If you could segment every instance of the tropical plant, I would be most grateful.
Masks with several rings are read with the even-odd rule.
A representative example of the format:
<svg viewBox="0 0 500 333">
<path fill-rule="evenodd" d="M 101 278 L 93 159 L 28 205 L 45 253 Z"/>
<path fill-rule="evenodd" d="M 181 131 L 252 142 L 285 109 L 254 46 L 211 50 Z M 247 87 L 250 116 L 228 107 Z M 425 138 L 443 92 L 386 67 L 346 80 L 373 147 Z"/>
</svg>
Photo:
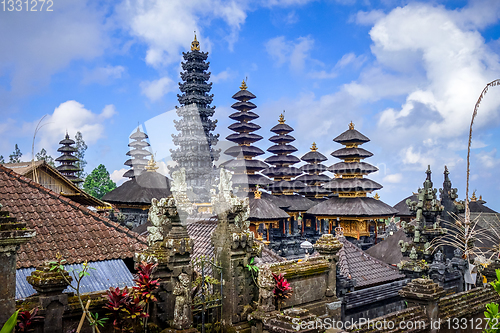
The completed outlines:
<svg viewBox="0 0 500 333">
<path fill-rule="evenodd" d="M 4 325 L 0 331 L 0 333 L 12 333 L 14 330 L 16 326 L 19 310 L 15 312 L 14 312 Z"/>
<path fill-rule="evenodd" d="M 281 273 L 278 275 L 274 273 L 272 273 L 274 279 L 276 284 L 273 290 L 274 295 L 277 302 L 279 312 L 281 310 L 281 306 L 284 301 L 292 295 L 293 291 L 290 285 L 286 279 L 285 280 L 284 275 L 285 274 Z"/>
<path fill-rule="evenodd" d="M 33 321 L 37 319 L 41 319 L 43 317 L 37 316 L 38 308 L 33 308 L 32 310 L 28 311 L 20 311 L 18 314 L 16 329 L 16 333 L 19 332 L 26 332 L 29 330 L 33 323 Z"/>
<path fill-rule="evenodd" d="M 5 162 L 3 155 L 0 155 L 0 164 L 6 163 Z"/>
<path fill-rule="evenodd" d="M 38 152 L 35 156 L 37 160 L 38 161 L 42 161 L 42 160 L 46 162 L 53 167 L 55 167 L 55 165 L 53 157 L 47 154 L 47 152 L 43 147 L 40 152 Z"/>
<path fill-rule="evenodd" d="M 493 302 L 486 305 L 486 310 L 484 314 L 487 319 L 487 328 L 483 332 L 489 333 L 500 332 L 500 327 L 499 329 L 500 321 L 499 304 Z M 496 292 L 500 295 L 500 269 L 496 269 L 496 273 L 497 279 L 494 281 L 490 282 Z"/>
<path fill-rule="evenodd" d="M 76 161 L 76 166 L 81 170 L 76 173 L 76 176 L 81 179 L 85 179 L 87 175 L 84 170 L 87 164 L 87 162 L 85 159 L 85 154 L 88 147 L 83 139 L 82 132 L 78 131 L 75 136 L 75 146 L 77 149 L 76 154 L 75 154 L 78 159 L 77 163 Z"/>
<path fill-rule="evenodd" d="M 257 276 L 258 278 L 259 267 L 254 264 L 254 258 L 253 256 L 250 260 L 249 264 L 246 265 L 246 268 L 250 271 L 253 281 L 258 288 L 259 286 L 259 285 L 256 279 Z"/>
</svg>

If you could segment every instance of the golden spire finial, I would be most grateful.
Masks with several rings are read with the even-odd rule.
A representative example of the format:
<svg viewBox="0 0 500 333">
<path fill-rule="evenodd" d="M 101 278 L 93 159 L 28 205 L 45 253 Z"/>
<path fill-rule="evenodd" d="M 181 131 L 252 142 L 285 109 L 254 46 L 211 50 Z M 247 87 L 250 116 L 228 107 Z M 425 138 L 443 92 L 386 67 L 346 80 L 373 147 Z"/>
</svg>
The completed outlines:
<svg viewBox="0 0 500 333">
<path fill-rule="evenodd" d="M 242 80 L 242 83 L 240 87 L 241 90 L 247 90 L 247 86 L 245 80 Z"/>
<path fill-rule="evenodd" d="M 379 194 L 377 193 L 376 193 L 373 198 L 377 200 L 381 199 L 380 198 Z"/>
<path fill-rule="evenodd" d="M 198 40 L 197 42 L 196 31 L 194 31 L 194 39 L 192 43 L 191 44 L 191 51 L 200 51 L 200 46 Z"/>
<path fill-rule="evenodd" d="M 282 111 L 284 112 L 280 114 L 279 121 L 280 124 L 284 124 L 285 122 L 284 114 L 282 114 L 286 111 Z"/>
<path fill-rule="evenodd" d="M 349 130 L 354 130 L 354 123 L 351 121 L 349 125 Z"/>
<path fill-rule="evenodd" d="M 259 186 L 257 184 L 256 189 L 254 193 L 254 198 L 257 199 L 261 199 L 262 192 L 259 190 Z"/>
<path fill-rule="evenodd" d="M 317 152 L 317 147 L 314 141 L 311 148 L 310 147 L 311 151 L 315 152 L 316 150 Z"/>
<path fill-rule="evenodd" d="M 477 191 L 473 191 L 472 197 L 471 197 L 470 201 L 473 202 L 477 201 L 476 192 Z"/>
<path fill-rule="evenodd" d="M 482 196 L 483 195 L 480 195 L 479 200 L 482 201 L 483 201 Z"/>
<path fill-rule="evenodd" d="M 154 172 L 159 168 L 156 163 L 154 159 L 154 155 L 153 154 L 148 162 L 147 166 L 144 168 L 148 171 Z"/>
</svg>

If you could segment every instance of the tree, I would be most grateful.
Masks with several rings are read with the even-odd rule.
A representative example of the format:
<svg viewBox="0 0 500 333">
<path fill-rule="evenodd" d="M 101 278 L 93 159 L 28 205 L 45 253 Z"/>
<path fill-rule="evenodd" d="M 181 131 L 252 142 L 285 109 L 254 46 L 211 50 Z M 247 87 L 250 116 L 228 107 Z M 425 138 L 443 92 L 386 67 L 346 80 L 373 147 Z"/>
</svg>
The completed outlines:
<svg viewBox="0 0 500 333">
<path fill-rule="evenodd" d="M 22 153 L 19 148 L 17 144 L 15 144 L 15 148 L 13 153 L 10 155 L 9 156 L 9 163 L 20 163 L 21 161 Z"/>
<path fill-rule="evenodd" d="M 3 155 L 0 155 L 0 164 L 6 163 L 5 162 Z"/>
<path fill-rule="evenodd" d="M 89 194 L 99 199 L 100 199 L 107 193 L 116 188 L 116 184 L 112 181 L 108 172 L 103 164 L 101 164 L 91 172 L 86 178 L 83 184 L 83 189 Z"/>
<path fill-rule="evenodd" d="M 55 165 L 53 157 L 47 154 L 46 150 L 43 147 L 40 152 L 35 155 L 38 162 L 42 160 L 46 162 L 53 167 L 55 167 Z"/>
<path fill-rule="evenodd" d="M 75 136 L 75 147 L 78 149 L 75 155 L 79 160 L 80 161 L 76 162 L 76 166 L 81 170 L 76 173 L 76 176 L 81 179 L 85 179 L 87 175 L 84 170 L 87 164 L 87 163 L 85 159 L 85 153 L 88 147 L 83 139 L 82 132 L 78 131 Z"/>
</svg>

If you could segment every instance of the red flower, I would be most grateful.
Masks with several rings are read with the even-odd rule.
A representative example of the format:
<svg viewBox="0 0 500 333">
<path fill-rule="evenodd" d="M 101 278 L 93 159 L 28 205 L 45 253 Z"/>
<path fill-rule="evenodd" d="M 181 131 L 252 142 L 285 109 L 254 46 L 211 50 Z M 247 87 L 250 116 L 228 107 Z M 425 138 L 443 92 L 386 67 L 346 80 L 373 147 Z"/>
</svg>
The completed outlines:
<svg viewBox="0 0 500 333">
<path fill-rule="evenodd" d="M 278 275 L 272 273 L 273 277 L 274 278 L 276 283 L 275 287 L 273 291 L 276 298 L 280 301 L 281 301 L 290 297 L 293 291 L 290 285 L 286 279 L 284 278 L 284 274 L 282 273 Z"/>
</svg>

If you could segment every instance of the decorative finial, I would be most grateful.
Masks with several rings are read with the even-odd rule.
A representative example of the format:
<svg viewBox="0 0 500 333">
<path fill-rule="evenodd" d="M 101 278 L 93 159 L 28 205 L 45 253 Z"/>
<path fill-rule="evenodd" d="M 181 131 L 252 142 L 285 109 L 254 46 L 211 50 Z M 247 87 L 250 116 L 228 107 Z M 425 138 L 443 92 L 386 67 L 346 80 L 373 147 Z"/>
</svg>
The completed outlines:
<svg viewBox="0 0 500 333">
<path fill-rule="evenodd" d="M 148 171 L 154 172 L 159 168 L 156 163 L 154 159 L 154 155 L 152 155 L 149 161 L 147 166 L 145 166 L 145 169 Z"/>
<path fill-rule="evenodd" d="M 311 151 L 315 152 L 316 150 L 317 152 L 317 147 L 314 141 L 311 148 L 310 147 Z"/>
<path fill-rule="evenodd" d="M 354 130 L 354 123 L 351 121 L 349 125 L 349 130 Z"/>
<path fill-rule="evenodd" d="M 280 124 L 284 124 L 285 122 L 284 114 L 282 114 L 286 111 L 282 111 L 284 112 L 280 114 L 279 121 Z"/>
<path fill-rule="evenodd" d="M 377 200 L 381 199 L 380 198 L 379 194 L 377 193 L 376 193 L 373 198 Z"/>
<path fill-rule="evenodd" d="M 242 83 L 240 87 L 241 90 L 247 90 L 247 86 L 245 80 L 242 80 Z"/>
<path fill-rule="evenodd" d="M 483 195 L 480 195 L 479 200 L 479 201 L 483 201 L 482 196 Z"/>
<path fill-rule="evenodd" d="M 341 178 L 341 175 L 336 173 L 334 175 L 335 178 Z"/>
<path fill-rule="evenodd" d="M 259 186 L 257 184 L 256 189 L 254 193 L 254 198 L 257 199 L 261 199 L 262 192 L 259 190 Z"/>
<path fill-rule="evenodd" d="M 335 237 L 340 238 L 344 236 L 344 228 L 340 226 L 335 228 Z"/>
<path fill-rule="evenodd" d="M 477 201 L 476 192 L 477 191 L 473 191 L 472 197 L 471 197 L 470 201 L 473 202 Z"/>
<path fill-rule="evenodd" d="M 191 44 L 191 51 L 200 51 L 200 46 L 198 40 L 197 42 L 196 31 L 194 31 L 194 39 L 192 43 Z"/>
</svg>

